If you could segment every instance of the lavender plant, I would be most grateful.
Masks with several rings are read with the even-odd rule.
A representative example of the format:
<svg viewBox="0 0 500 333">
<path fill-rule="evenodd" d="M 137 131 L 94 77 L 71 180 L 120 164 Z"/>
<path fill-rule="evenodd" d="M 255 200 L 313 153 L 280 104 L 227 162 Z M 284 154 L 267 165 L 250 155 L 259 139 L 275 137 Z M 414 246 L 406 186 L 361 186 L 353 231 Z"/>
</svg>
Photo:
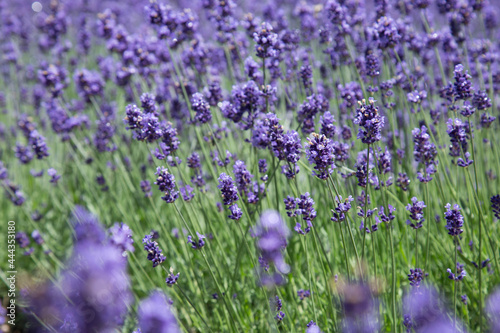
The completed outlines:
<svg viewBox="0 0 500 333">
<path fill-rule="evenodd" d="M 1 254 L 0 325 L 9 325 L 10 284 L 5 277 L 16 271 L 15 331 L 52 332 L 122 331 L 127 332 L 279 332 L 372 332 L 497 331 L 498 319 L 500 186 L 499 113 L 500 67 L 497 37 L 500 28 L 495 1 L 310 0 L 92 1 L 41 0 L 33 2 L 6 0 L 0 6 L 0 137 L 1 233 L 6 236 Z"/>
</svg>

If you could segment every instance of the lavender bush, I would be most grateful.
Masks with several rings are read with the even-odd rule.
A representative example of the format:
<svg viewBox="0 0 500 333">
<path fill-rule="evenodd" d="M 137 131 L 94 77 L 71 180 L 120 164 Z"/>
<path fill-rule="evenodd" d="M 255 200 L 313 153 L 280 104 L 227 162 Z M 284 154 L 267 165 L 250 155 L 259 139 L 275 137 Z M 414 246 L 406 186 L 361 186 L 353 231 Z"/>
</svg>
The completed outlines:
<svg viewBox="0 0 500 333">
<path fill-rule="evenodd" d="M 5 236 L 1 252 L 0 324 L 6 328 L 11 299 L 7 271 L 17 270 L 14 331 L 41 332 L 225 332 L 497 332 L 499 327 L 500 152 L 499 148 L 500 36 L 499 5 L 496 0 L 373 0 L 224 0 L 24 1 L 6 0 L 0 4 L 0 184 L 2 188 L 0 232 Z"/>
</svg>

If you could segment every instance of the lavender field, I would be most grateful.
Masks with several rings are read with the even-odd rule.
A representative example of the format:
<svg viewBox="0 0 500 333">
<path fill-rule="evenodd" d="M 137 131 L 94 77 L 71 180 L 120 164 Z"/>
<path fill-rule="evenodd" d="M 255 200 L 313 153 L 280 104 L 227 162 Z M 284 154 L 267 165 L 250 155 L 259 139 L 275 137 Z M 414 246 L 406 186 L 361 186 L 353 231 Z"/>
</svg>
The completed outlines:
<svg viewBox="0 0 500 333">
<path fill-rule="evenodd" d="M 500 332 L 500 0 L 150 0 L 5 0 L 0 3 L 0 332 L 123 332 L 146 333 L 187 332 L 439 332 Z"/>
</svg>

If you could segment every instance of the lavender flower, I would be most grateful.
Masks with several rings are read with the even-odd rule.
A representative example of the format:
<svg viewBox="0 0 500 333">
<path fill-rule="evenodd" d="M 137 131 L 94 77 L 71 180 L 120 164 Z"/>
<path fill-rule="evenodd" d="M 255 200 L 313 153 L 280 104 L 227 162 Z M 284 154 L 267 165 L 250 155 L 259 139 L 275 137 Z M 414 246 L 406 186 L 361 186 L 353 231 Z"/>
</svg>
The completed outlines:
<svg viewBox="0 0 500 333">
<path fill-rule="evenodd" d="M 161 291 L 155 291 L 146 299 L 139 304 L 138 313 L 139 326 L 142 333 L 164 333 L 168 332 L 177 333 L 181 332 L 174 315 L 171 311 L 171 307 L 168 302 L 166 297 Z"/>
<path fill-rule="evenodd" d="M 376 300 L 372 297 L 372 293 L 368 285 L 356 282 L 348 284 L 344 283 L 339 284 L 338 288 L 341 299 L 341 304 L 344 316 L 343 322 L 344 328 L 343 332 L 371 332 L 378 331 L 378 327 L 376 313 Z"/>
<path fill-rule="evenodd" d="M 350 196 L 344 200 L 341 196 L 337 196 L 336 195 L 335 200 L 337 203 L 337 207 L 333 210 L 332 211 L 333 217 L 330 219 L 335 222 L 341 222 L 345 220 L 346 218 L 346 214 L 351 208 L 351 202 L 354 200 L 352 196 Z"/>
<path fill-rule="evenodd" d="M 454 73 L 454 78 L 455 80 L 453 88 L 454 96 L 456 100 L 466 100 L 472 97 L 473 92 L 472 83 L 471 81 L 472 77 L 465 71 L 464 73 L 464 66 L 460 64 L 455 66 Z"/>
<path fill-rule="evenodd" d="M 31 236 L 36 243 L 40 245 L 44 243 L 44 240 L 39 231 L 35 229 L 31 234 Z"/>
<path fill-rule="evenodd" d="M 415 161 L 423 164 L 426 166 L 433 164 L 437 164 L 437 160 L 436 162 L 435 159 L 437 152 L 436 146 L 430 141 L 430 137 L 427 131 L 427 127 L 423 124 L 420 129 L 416 128 L 412 131 L 414 146 L 414 153 Z"/>
<path fill-rule="evenodd" d="M 201 160 L 199 155 L 197 152 L 193 152 L 187 159 L 187 165 L 188 167 L 193 169 L 197 169 L 201 168 Z"/>
<path fill-rule="evenodd" d="M 25 248 L 29 246 L 30 242 L 30 241 L 26 233 L 21 231 L 19 232 L 17 232 L 15 236 L 15 239 L 18 244 L 20 248 Z"/>
<path fill-rule="evenodd" d="M 486 301 L 486 307 L 485 309 L 489 317 L 491 331 L 494 332 L 500 331 L 500 288 L 498 288 L 490 294 Z"/>
<path fill-rule="evenodd" d="M 204 239 L 206 238 L 205 235 L 199 234 L 201 233 L 196 232 L 198 239 L 198 241 L 193 240 L 192 236 L 189 235 L 187 238 L 187 243 L 190 244 L 191 244 L 191 248 L 198 250 L 202 248 L 205 244 L 205 243 Z"/>
<path fill-rule="evenodd" d="M 305 333 L 321 333 L 321 331 L 318 325 L 312 320 L 305 326 L 307 327 Z"/>
<path fill-rule="evenodd" d="M 184 201 L 188 202 L 192 200 L 195 194 L 194 195 L 193 189 L 190 185 L 180 186 L 179 190 Z"/>
<path fill-rule="evenodd" d="M 147 93 L 143 93 L 140 98 L 141 103 L 141 107 L 142 107 L 145 113 L 151 113 L 155 115 L 157 110 L 155 96 L 151 94 Z"/>
<path fill-rule="evenodd" d="M 123 252 L 126 251 L 134 252 L 135 250 L 133 244 L 134 242 L 132 236 L 132 231 L 125 223 L 121 222 L 122 223 L 115 223 L 113 227 L 109 228 L 109 234 L 110 232 L 109 240 L 111 244 L 115 246 Z"/>
<path fill-rule="evenodd" d="M 491 206 L 491 208 L 493 212 L 495 217 L 500 220 L 500 195 L 495 195 L 490 198 Z"/>
<path fill-rule="evenodd" d="M 470 159 L 471 154 L 468 152 L 467 152 L 464 154 L 465 160 L 461 157 L 460 156 L 457 160 L 457 165 L 465 168 L 471 165 L 474 161 Z"/>
<path fill-rule="evenodd" d="M 242 212 L 241 210 L 236 203 L 229 207 L 231 214 L 227 217 L 234 220 L 239 220 L 242 216 Z"/>
<path fill-rule="evenodd" d="M 178 198 L 179 192 L 175 190 L 175 177 L 169 173 L 167 169 L 163 167 L 157 167 L 156 175 L 158 176 L 154 184 L 158 185 L 158 189 L 165 194 L 162 199 L 168 203 L 172 203 Z"/>
<path fill-rule="evenodd" d="M 334 161 L 333 146 L 333 142 L 324 135 L 313 133 L 311 137 L 307 138 L 308 142 L 306 149 L 306 153 L 309 163 L 314 165 L 313 175 L 319 178 L 319 179 L 326 180 L 333 171 L 335 167 Z"/>
<path fill-rule="evenodd" d="M 417 332 L 453 332 L 455 329 L 453 322 L 449 320 L 435 290 L 424 287 L 413 288 L 408 295 L 406 295 L 403 301 L 403 309 L 404 313 L 411 313 L 411 327 Z"/>
<path fill-rule="evenodd" d="M 152 195 L 152 193 L 151 184 L 149 180 L 143 180 L 140 182 L 140 186 L 143 193 L 146 198 L 150 198 Z"/>
<path fill-rule="evenodd" d="M 239 200 L 239 198 L 237 192 L 237 188 L 234 184 L 233 179 L 225 173 L 221 173 L 220 177 L 218 178 L 219 182 L 218 189 L 220 189 L 223 200 L 224 205 L 231 205 L 237 201 Z"/>
<path fill-rule="evenodd" d="M 305 299 L 305 298 L 309 298 L 311 294 L 310 290 L 305 290 L 301 289 L 297 291 L 297 294 L 301 301 Z"/>
<path fill-rule="evenodd" d="M 169 273 L 166 278 L 166 282 L 167 286 L 171 287 L 176 284 L 180 275 L 180 273 L 174 274 L 174 271 L 172 267 L 171 267 L 169 271 Z"/>
<path fill-rule="evenodd" d="M 148 257 L 147 255 L 148 260 L 152 261 L 153 265 L 153 268 L 157 266 L 167 259 L 166 258 L 162 253 L 161 255 L 162 251 L 159 247 L 157 242 L 153 240 L 152 236 L 153 235 L 149 234 L 143 238 L 144 250 L 148 251 Z"/>
<path fill-rule="evenodd" d="M 54 284 L 43 285 L 28 291 L 28 302 L 30 310 L 37 315 L 37 320 L 41 320 L 46 325 L 57 327 L 60 332 L 97 332 L 112 331 L 123 325 L 126 313 L 133 300 L 130 290 L 130 284 L 127 273 L 127 263 L 121 255 L 121 251 L 112 245 L 103 243 L 98 239 L 89 236 L 77 238 L 73 254 L 60 276 Z M 74 227 L 78 227 L 80 223 L 93 226 L 98 234 L 104 235 L 104 231 L 100 225 L 98 220 L 82 208 L 78 207 L 74 214 L 81 220 Z M 37 329 L 37 321 L 33 321 Z"/>
<path fill-rule="evenodd" d="M 384 124 L 384 117 L 379 114 L 378 108 L 374 105 L 375 101 L 373 98 L 370 98 L 367 105 L 366 100 L 358 101 L 359 106 L 357 109 L 357 114 L 353 122 L 360 126 L 357 138 L 362 140 L 361 141 L 366 144 L 372 144 L 381 140 L 381 130 Z"/>
<path fill-rule="evenodd" d="M 409 220 L 406 221 L 407 224 L 415 230 L 421 228 L 425 220 L 423 212 L 423 208 L 427 207 L 426 206 L 424 202 L 425 201 L 420 201 L 415 197 L 411 198 L 412 204 L 408 204 L 405 209 L 410 212 L 410 218 L 416 223 L 413 223 Z"/>
<path fill-rule="evenodd" d="M 212 116 L 209 103 L 205 100 L 203 95 L 200 93 L 196 93 L 192 95 L 191 104 L 192 110 L 196 112 L 196 114 L 194 118 L 196 122 L 203 124 L 206 123 L 210 122 L 212 120 Z"/>
<path fill-rule="evenodd" d="M 444 207 L 448 210 L 445 213 L 445 218 L 447 222 L 446 227 L 448 230 L 448 234 L 452 236 L 458 236 L 463 232 L 463 228 L 464 218 L 461 213 L 459 205 L 455 204 L 452 209 L 449 203 Z"/>
<path fill-rule="evenodd" d="M 278 40 L 278 35 L 273 32 L 273 28 L 268 22 L 262 22 L 260 29 L 253 33 L 253 38 L 255 42 L 255 46 L 256 54 L 259 58 L 269 58 L 275 55 L 276 51 L 274 48 Z"/>
<path fill-rule="evenodd" d="M 448 119 L 447 124 L 447 132 L 450 138 L 451 144 L 449 148 L 450 152 L 449 151 L 450 156 L 457 157 L 461 155 L 461 151 L 466 152 L 468 144 L 467 139 L 467 129 L 465 124 L 459 119 Z"/>
<path fill-rule="evenodd" d="M 57 174 L 57 172 L 54 168 L 50 168 L 47 170 L 47 174 L 51 177 L 50 182 L 56 184 L 61 177 L 61 176 Z"/>
<path fill-rule="evenodd" d="M 464 279 L 467 274 L 467 273 L 464 268 L 464 264 L 460 264 L 458 261 L 456 264 L 456 274 L 452 272 L 452 270 L 448 268 L 447 271 L 449 275 L 448 278 L 455 281 L 460 281 Z"/>
<path fill-rule="evenodd" d="M 26 200 L 25 196 L 24 198 L 24 193 L 22 192 L 20 187 L 11 183 L 7 181 L 5 185 L 5 195 L 6 193 L 8 199 L 16 206 L 21 206 Z"/>
<path fill-rule="evenodd" d="M 488 96 L 488 94 L 484 91 L 480 90 L 476 92 L 475 92 L 472 99 L 472 105 L 478 110 L 484 110 L 489 109 L 492 105 L 491 100 Z"/>
<path fill-rule="evenodd" d="M 336 121 L 335 120 L 332 114 L 329 111 L 325 112 L 323 116 L 320 117 L 321 129 L 320 133 L 324 135 L 329 139 L 333 139 L 335 135 L 336 131 L 336 127 L 332 124 Z"/>
<path fill-rule="evenodd" d="M 285 263 L 281 249 L 286 246 L 289 233 L 288 229 L 278 213 L 277 211 L 268 210 L 261 215 L 260 219 L 255 231 L 254 231 L 257 238 L 257 247 L 260 249 L 262 258 L 267 262 L 274 264 L 278 272 L 285 274 L 289 272 L 290 266 Z"/>
<path fill-rule="evenodd" d="M 408 280 L 410 281 L 410 285 L 413 287 L 420 287 L 420 285 L 421 281 L 429 274 L 424 274 L 422 269 L 418 268 L 414 268 L 416 269 L 410 269 L 410 274 L 408 274 Z"/>
</svg>

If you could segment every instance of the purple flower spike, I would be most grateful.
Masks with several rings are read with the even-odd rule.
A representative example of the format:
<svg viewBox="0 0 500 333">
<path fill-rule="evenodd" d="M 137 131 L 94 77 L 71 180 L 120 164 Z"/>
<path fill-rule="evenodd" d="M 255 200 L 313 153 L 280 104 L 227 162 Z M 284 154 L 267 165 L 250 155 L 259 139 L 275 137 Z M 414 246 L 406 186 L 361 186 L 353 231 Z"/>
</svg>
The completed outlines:
<svg viewBox="0 0 500 333">
<path fill-rule="evenodd" d="M 445 218 L 447 222 L 446 227 L 448 230 L 448 234 L 452 236 L 458 236 L 463 232 L 463 228 L 464 218 L 460 211 L 460 208 L 458 204 L 455 204 L 452 209 L 449 203 L 444 207 L 448 210 L 445 213 Z"/>
<path fill-rule="evenodd" d="M 366 144 L 372 144 L 376 142 L 381 140 L 381 130 L 384 125 L 384 117 L 379 114 L 379 109 L 374 105 L 376 101 L 372 98 L 370 98 L 367 104 L 366 100 L 358 101 L 359 106 L 357 109 L 357 114 L 354 120 L 354 123 L 360 126 L 357 138 L 362 140 L 361 141 Z"/>
<path fill-rule="evenodd" d="M 326 180 L 333 171 L 335 167 L 334 161 L 335 157 L 333 151 L 333 142 L 324 135 L 313 133 L 311 137 L 307 138 L 308 144 L 306 147 L 306 153 L 308 160 L 310 164 L 314 165 L 313 175 L 319 178 L 319 179 Z"/>
</svg>

